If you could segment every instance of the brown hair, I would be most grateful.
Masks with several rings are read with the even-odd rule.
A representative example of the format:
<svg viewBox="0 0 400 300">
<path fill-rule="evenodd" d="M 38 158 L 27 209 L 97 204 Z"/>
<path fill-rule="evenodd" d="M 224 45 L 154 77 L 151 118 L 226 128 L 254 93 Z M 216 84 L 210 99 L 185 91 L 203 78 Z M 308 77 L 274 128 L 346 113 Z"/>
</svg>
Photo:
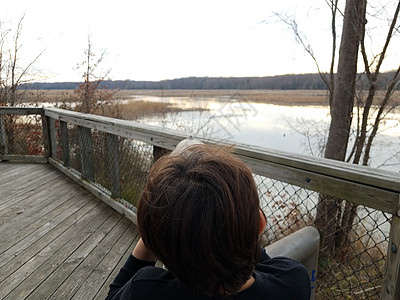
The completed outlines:
<svg viewBox="0 0 400 300">
<path fill-rule="evenodd" d="M 202 294 L 210 296 L 221 296 L 236 293 L 251 276 L 260 253 L 258 245 L 259 223 L 259 200 L 256 186 L 250 170 L 245 163 L 223 149 L 204 145 L 194 145 L 177 155 L 168 155 L 159 159 L 150 170 L 145 187 L 138 204 L 138 228 L 145 244 L 164 264 L 172 274 L 188 287 Z"/>
</svg>

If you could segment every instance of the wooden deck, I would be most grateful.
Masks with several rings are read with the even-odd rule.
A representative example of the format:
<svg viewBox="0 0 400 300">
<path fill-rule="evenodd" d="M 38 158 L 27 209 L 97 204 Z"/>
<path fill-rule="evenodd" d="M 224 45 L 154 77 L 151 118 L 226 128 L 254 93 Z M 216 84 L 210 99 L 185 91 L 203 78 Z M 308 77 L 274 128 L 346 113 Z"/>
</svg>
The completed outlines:
<svg viewBox="0 0 400 300">
<path fill-rule="evenodd" d="M 0 162 L 0 299 L 104 299 L 108 291 L 108 286 L 135 245 L 138 237 L 135 225 L 48 164 L 21 164 Z"/>
</svg>

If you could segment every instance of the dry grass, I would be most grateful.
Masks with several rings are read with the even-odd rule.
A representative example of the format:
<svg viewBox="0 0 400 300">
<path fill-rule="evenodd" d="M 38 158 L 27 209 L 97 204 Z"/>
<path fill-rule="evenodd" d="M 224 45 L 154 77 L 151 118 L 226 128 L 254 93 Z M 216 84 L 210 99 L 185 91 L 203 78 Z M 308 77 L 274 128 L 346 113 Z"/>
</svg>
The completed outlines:
<svg viewBox="0 0 400 300">
<path fill-rule="evenodd" d="M 194 99 L 198 98 L 217 97 L 241 99 L 253 102 L 259 102 L 272 104 L 289 105 L 327 105 L 327 91 L 321 90 L 125 90 L 120 92 L 122 97 L 139 96 L 175 97 L 188 97 Z"/>
<path fill-rule="evenodd" d="M 173 105 L 173 104 L 161 102 L 133 101 L 135 102 L 122 103 L 112 102 L 108 105 L 99 106 L 94 113 L 96 114 L 105 116 L 131 120 L 151 115 L 162 115 L 167 113 L 184 111 L 185 109 L 180 108 Z"/>
<path fill-rule="evenodd" d="M 301 106 L 316 105 L 328 106 L 328 95 L 326 90 L 119 90 L 114 97 L 116 99 L 130 99 L 136 96 L 175 97 L 184 97 L 196 100 L 196 98 L 210 98 L 237 99 L 247 101 L 290 106 L 297 105 Z M 26 102 L 44 102 L 59 103 L 71 101 L 74 90 L 43 90 L 41 91 L 33 90 L 27 91 L 25 96 Z M 392 97 L 391 102 L 400 104 L 400 91 L 396 91 Z M 383 97 L 384 91 L 378 91 L 376 97 L 376 105 Z M 165 109 L 165 105 L 169 105 L 161 103 L 157 106 L 161 109 Z M 367 92 L 365 91 L 362 96 L 365 97 Z"/>
</svg>

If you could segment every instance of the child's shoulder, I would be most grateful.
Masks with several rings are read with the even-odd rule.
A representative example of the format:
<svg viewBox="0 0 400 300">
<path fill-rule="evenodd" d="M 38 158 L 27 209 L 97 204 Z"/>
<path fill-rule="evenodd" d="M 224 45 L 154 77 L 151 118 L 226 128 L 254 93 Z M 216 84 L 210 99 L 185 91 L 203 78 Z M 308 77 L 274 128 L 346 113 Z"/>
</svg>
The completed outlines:
<svg viewBox="0 0 400 300">
<path fill-rule="evenodd" d="M 155 280 L 156 281 L 167 281 L 176 280 L 172 273 L 167 270 L 163 268 L 151 266 L 147 266 L 143 268 L 142 268 L 137 272 L 133 278 L 134 281 L 141 281 L 146 280 L 151 281 Z"/>
<path fill-rule="evenodd" d="M 310 280 L 306 268 L 300 263 L 292 259 L 285 257 L 279 257 L 271 258 L 269 257 L 261 261 L 256 265 L 255 272 L 256 275 L 260 281 L 264 281 L 268 287 L 268 294 L 283 297 L 285 297 L 280 299 L 309 299 L 311 290 Z"/>
</svg>

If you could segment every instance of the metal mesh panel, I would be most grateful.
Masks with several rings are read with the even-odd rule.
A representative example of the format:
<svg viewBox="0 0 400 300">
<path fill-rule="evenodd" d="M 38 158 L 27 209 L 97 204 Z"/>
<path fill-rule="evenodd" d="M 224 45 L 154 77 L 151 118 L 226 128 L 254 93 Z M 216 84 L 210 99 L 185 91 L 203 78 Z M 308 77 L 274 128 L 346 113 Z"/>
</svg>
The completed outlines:
<svg viewBox="0 0 400 300">
<path fill-rule="evenodd" d="M 348 231 L 348 242 L 333 255 L 321 248 L 318 269 L 316 299 L 379 299 L 381 285 L 389 239 L 389 229 L 391 216 L 364 206 L 358 206 L 355 219 Z M 255 179 L 258 189 L 262 208 L 267 218 L 268 223 L 265 231 L 261 238 L 264 246 L 273 242 L 307 225 L 314 225 L 320 195 L 316 192 L 308 190 L 286 183 L 255 175 Z M 338 234 L 343 228 L 339 227 L 331 233 Z"/>
<path fill-rule="evenodd" d="M 80 147 L 78 131 L 78 126 L 68 124 L 68 137 L 69 153 L 70 161 L 69 166 L 73 169 L 77 170 L 80 174 L 82 171 L 81 162 L 80 151 Z M 64 162 L 64 157 L 63 160 Z"/>
<path fill-rule="evenodd" d="M 126 201 L 135 206 L 138 198 L 145 182 L 146 176 L 153 162 L 153 146 L 149 144 L 100 131 L 68 124 L 67 127 L 67 139 L 63 142 L 67 144 L 68 150 L 64 152 L 62 138 L 57 133 L 57 147 L 60 147 L 60 151 L 57 151 L 57 157 L 65 166 L 67 159 L 68 163 L 67 166 L 79 173 L 85 179 L 91 182 L 106 193 L 114 198 Z M 68 154 L 68 159 L 64 157 Z"/>
<path fill-rule="evenodd" d="M 142 142 L 124 139 L 121 149 L 122 149 L 122 153 L 120 161 L 121 178 L 122 198 L 135 205 L 144 185 L 147 174 L 153 162 L 153 147 Z"/>
<path fill-rule="evenodd" d="M 42 122 L 41 115 L 0 115 L 0 154 L 5 155 L 9 154 L 12 155 L 35 155 L 44 156 L 45 154 L 43 135 Z"/>
<path fill-rule="evenodd" d="M 104 189 L 108 193 L 115 198 L 123 199 L 134 205 L 135 205 L 145 182 L 145 179 L 153 161 L 153 147 L 145 143 L 129 139 L 98 131 L 92 131 L 92 140 L 94 167 L 95 184 Z"/>
</svg>

